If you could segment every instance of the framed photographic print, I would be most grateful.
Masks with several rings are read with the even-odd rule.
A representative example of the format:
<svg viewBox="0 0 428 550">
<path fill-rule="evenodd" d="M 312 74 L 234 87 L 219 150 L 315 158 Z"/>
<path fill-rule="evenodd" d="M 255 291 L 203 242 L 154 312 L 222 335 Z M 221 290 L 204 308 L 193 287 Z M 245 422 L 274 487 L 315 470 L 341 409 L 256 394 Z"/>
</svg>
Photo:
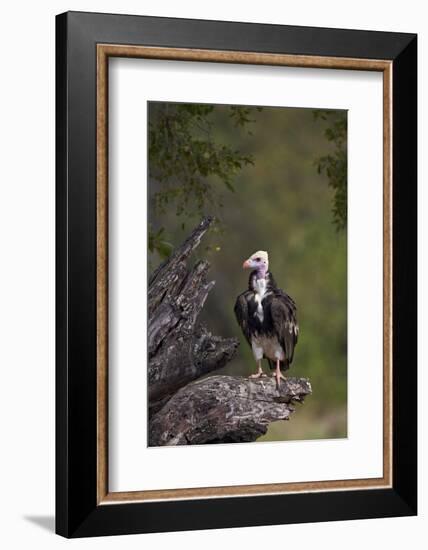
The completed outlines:
<svg viewBox="0 0 428 550">
<path fill-rule="evenodd" d="M 57 16 L 57 228 L 56 517 L 58 534 L 71 537 L 414 515 L 417 509 L 416 438 L 416 35 L 408 34 L 69 12 Z"/>
</svg>

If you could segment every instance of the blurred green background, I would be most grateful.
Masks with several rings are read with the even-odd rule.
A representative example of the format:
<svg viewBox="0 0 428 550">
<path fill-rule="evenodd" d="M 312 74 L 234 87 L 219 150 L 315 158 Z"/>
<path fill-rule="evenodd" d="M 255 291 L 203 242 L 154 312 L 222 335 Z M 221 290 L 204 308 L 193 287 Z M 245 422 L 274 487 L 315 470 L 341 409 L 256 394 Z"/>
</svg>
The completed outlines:
<svg viewBox="0 0 428 550">
<path fill-rule="evenodd" d="M 149 269 L 154 269 L 173 248 L 182 242 L 204 214 L 213 214 L 220 220 L 205 238 L 196 253 L 198 257 L 208 258 L 211 264 L 210 278 L 217 281 L 206 302 L 201 319 L 214 334 L 239 337 L 241 344 L 234 359 L 217 373 L 247 376 L 257 370 L 254 359 L 235 319 L 233 310 L 236 296 L 247 288 L 249 272 L 242 270 L 242 262 L 259 249 L 269 251 L 269 267 L 277 282 L 296 302 L 300 334 L 289 376 L 307 377 L 311 381 L 313 392 L 302 406 L 298 404 L 290 421 L 273 423 L 261 441 L 347 437 L 347 246 L 346 223 L 337 223 L 338 188 L 334 180 L 338 159 L 334 130 L 339 121 L 342 132 L 342 155 L 346 155 L 346 111 L 332 111 L 323 116 L 310 109 L 262 107 L 257 108 L 149 103 Z M 346 216 L 346 188 L 339 198 Z M 346 174 L 346 157 L 340 169 Z M 271 374 L 265 361 L 264 370 Z"/>
</svg>

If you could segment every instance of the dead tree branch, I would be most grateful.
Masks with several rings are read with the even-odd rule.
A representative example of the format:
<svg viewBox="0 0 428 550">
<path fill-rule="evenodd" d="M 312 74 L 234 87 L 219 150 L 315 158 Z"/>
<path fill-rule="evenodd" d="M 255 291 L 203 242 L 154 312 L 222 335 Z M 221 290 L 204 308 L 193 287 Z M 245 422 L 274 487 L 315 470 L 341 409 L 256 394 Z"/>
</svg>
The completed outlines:
<svg viewBox="0 0 428 550">
<path fill-rule="evenodd" d="M 279 420 L 288 420 L 294 409 L 294 402 L 303 402 L 304 398 L 311 393 L 311 386 L 307 379 L 291 378 L 281 382 L 279 390 L 273 378 L 250 379 L 227 376 L 212 376 L 205 379 L 194 382 L 179 390 L 153 418 L 150 424 L 149 442 L 153 446 L 240 442 L 250 442 L 265 434 L 270 423 Z"/>
</svg>

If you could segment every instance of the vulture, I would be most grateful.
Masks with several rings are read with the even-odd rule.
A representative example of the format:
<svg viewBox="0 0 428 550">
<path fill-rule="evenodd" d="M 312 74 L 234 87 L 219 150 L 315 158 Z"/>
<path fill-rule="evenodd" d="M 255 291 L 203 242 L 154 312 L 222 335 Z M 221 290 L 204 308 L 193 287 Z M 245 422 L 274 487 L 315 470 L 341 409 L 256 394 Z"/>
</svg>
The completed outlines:
<svg viewBox="0 0 428 550">
<path fill-rule="evenodd" d="M 249 278 L 248 289 L 237 297 L 234 310 L 237 321 L 248 343 L 251 347 L 258 370 L 250 378 L 258 378 L 266 375 L 262 368 L 262 358 L 267 359 L 276 379 L 279 388 L 281 379 L 286 379 L 281 371 L 286 371 L 292 362 L 295 348 L 298 339 L 299 329 L 296 317 L 296 305 L 292 298 L 278 287 L 272 274 L 269 270 L 268 255 L 267 251 L 258 251 L 250 256 L 243 264 L 243 269 L 252 269 Z"/>
</svg>

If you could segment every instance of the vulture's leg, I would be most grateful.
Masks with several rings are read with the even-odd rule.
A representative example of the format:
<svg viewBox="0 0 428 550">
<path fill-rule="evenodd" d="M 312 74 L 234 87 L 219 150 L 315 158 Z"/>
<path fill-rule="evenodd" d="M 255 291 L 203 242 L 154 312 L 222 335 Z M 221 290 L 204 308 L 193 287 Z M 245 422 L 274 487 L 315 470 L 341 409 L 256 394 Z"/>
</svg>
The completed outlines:
<svg viewBox="0 0 428 550">
<path fill-rule="evenodd" d="M 273 376 L 275 376 L 278 388 L 280 385 L 280 381 L 281 379 L 286 380 L 286 378 L 282 373 L 280 369 L 280 361 L 281 360 L 277 359 L 276 364 L 276 370 Z"/>
<path fill-rule="evenodd" d="M 256 379 L 254 378 L 259 378 L 267 375 L 263 372 L 261 365 L 261 360 L 258 360 L 257 362 L 258 366 L 258 370 L 256 374 L 251 374 L 249 378 Z"/>
</svg>

